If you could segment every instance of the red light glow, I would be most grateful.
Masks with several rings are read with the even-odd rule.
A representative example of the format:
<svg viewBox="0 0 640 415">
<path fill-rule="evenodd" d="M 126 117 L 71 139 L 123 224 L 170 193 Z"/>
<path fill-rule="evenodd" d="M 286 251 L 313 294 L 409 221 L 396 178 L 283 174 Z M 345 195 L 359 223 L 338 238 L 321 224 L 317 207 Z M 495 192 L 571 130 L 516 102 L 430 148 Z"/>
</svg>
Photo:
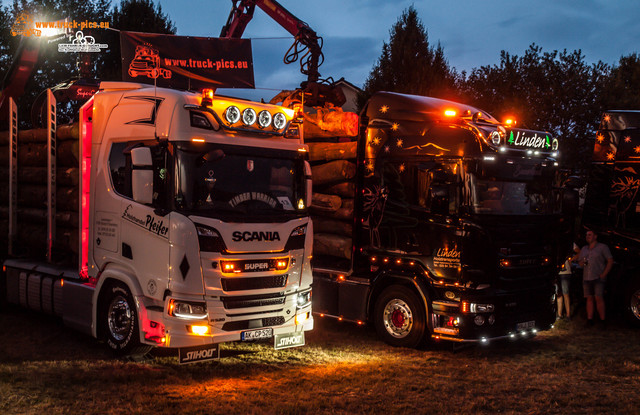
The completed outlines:
<svg viewBox="0 0 640 415">
<path fill-rule="evenodd" d="M 88 278 L 89 223 L 90 207 L 90 190 L 91 168 L 92 123 L 94 107 L 93 104 L 94 98 L 91 98 L 81 109 L 81 138 L 80 136 L 81 156 L 80 164 L 81 170 L 81 181 L 80 185 L 81 199 L 81 230 L 80 263 L 79 265 L 81 278 Z"/>
</svg>

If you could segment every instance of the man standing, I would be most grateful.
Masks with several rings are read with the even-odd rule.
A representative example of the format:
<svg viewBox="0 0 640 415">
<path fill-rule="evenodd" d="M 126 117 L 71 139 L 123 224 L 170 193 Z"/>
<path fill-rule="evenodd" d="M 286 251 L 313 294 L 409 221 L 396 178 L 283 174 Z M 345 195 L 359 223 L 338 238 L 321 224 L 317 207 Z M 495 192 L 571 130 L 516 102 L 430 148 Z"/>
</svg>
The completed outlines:
<svg viewBox="0 0 640 415">
<path fill-rule="evenodd" d="M 609 249 L 606 245 L 597 241 L 597 234 L 593 231 L 589 230 L 586 234 L 586 239 L 587 245 L 582 248 L 578 257 L 578 264 L 583 267 L 583 283 L 584 295 L 587 301 L 587 325 L 591 327 L 594 323 L 593 321 L 594 309 L 594 296 L 597 310 L 600 317 L 603 323 L 605 322 L 605 310 L 604 293 L 606 282 L 606 278 L 613 265 L 613 259 Z"/>
</svg>

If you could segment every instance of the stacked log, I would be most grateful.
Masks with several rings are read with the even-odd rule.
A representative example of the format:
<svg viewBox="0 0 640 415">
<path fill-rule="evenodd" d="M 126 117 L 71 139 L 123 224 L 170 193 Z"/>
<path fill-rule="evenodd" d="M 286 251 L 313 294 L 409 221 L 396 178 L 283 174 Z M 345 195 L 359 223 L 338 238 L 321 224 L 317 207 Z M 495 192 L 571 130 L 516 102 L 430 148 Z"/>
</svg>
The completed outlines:
<svg viewBox="0 0 640 415">
<path fill-rule="evenodd" d="M 312 166 L 313 188 L 313 195 L 310 210 L 314 226 L 314 256 L 331 256 L 343 259 L 351 259 L 354 209 L 356 162 L 356 142 L 336 143 L 318 142 L 320 143 L 308 143 L 310 159 Z"/>
<path fill-rule="evenodd" d="M 17 229 L 16 245 L 17 253 L 42 256 L 46 253 L 47 193 L 47 129 L 33 129 L 19 131 L 17 160 L 18 166 L 17 209 Z M 78 123 L 65 125 L 58 125 L 56 131 L 56 234 L 54 250 L 58 255 L 58 259 L 74 261 L 78 253 L 79 199 L 79 132 Z M 2 182 L 0 186 L 0 223 L 1 239 L 5 239 L 8 232 L 8 210 L 9 146 L 8 131 L 0 132 L 0 175 Z M 6 252 L 6 244 L 1 247 L 2 252 Z"/>
</svg>

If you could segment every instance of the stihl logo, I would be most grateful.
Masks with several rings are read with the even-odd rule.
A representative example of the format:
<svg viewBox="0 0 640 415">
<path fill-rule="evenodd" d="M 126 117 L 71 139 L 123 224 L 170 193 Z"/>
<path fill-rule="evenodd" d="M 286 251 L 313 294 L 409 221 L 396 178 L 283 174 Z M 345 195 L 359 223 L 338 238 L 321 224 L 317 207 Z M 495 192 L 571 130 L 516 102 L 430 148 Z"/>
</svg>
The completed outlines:
<svg viewBox="0 0 640 415">
<path fill-rule="evenodd" d="M 209 350 L 192 351 L 188 352 L 185 357 L 183 361 L 186 362 L 194 360 L 198 360 L 203 359 L 212 358 L 216 349 L 207 349 Z"/>
<path fill-rule="evenodd" d="M 302 334 L 298 335 L 293 335 L 288 337 L 282 338 L 281 338 L 276 346 L 277 348 L 290 346 L 294 345 L 298 345 L 302 343 Z"/>
<path fill-rule="evenodd" d="M 233 241 L 244 241 L 248 242 L 255 241 L 279 241 L 281 240 L 278 232 L 256 232 L 244 231 L 246 232 L 234 231 L 233 234 Z"/>
</svg>

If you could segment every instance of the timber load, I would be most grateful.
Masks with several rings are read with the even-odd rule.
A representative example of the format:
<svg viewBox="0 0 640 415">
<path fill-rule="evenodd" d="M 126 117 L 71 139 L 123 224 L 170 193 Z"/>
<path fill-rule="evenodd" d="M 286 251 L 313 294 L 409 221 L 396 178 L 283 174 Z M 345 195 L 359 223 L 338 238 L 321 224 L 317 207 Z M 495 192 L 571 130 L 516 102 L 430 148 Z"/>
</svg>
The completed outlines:
<svg viewBox="0 0 640 415">
<path fill-rule="evenodd" d="M 47 193 L 48 174 L 47 169 L 47 129 L 32 129 L 18 131 L 17 166 L 17 232 L 14 249 L 18 255 L 42 256 L 46 253 Z M 53 250 L 58 260 L 65 262 L 76 261 L 78 253 L 79 218 L 79 126 L 77 123 L 56 126 L 56 236 Z M 9 213 L 9 133 L 3 130 L 0 134 L 0 176 L 3 182 L 0 188 L 0 231 L 7 236 Z M 7 241 L 2 238 L 0 252 L 7 253 Z"/>
<path fill-rule="evenodd" d="M 311 216 L 314 226 L 314 258 L 333 257 L 339 260 L 350 260 L 352 255 L 356 164 L 356 141 L 348 142 L 308 142 L 310 159 L 312 167 L 313 192 L 312 203 L 310 207 Z"/>
</svg>

